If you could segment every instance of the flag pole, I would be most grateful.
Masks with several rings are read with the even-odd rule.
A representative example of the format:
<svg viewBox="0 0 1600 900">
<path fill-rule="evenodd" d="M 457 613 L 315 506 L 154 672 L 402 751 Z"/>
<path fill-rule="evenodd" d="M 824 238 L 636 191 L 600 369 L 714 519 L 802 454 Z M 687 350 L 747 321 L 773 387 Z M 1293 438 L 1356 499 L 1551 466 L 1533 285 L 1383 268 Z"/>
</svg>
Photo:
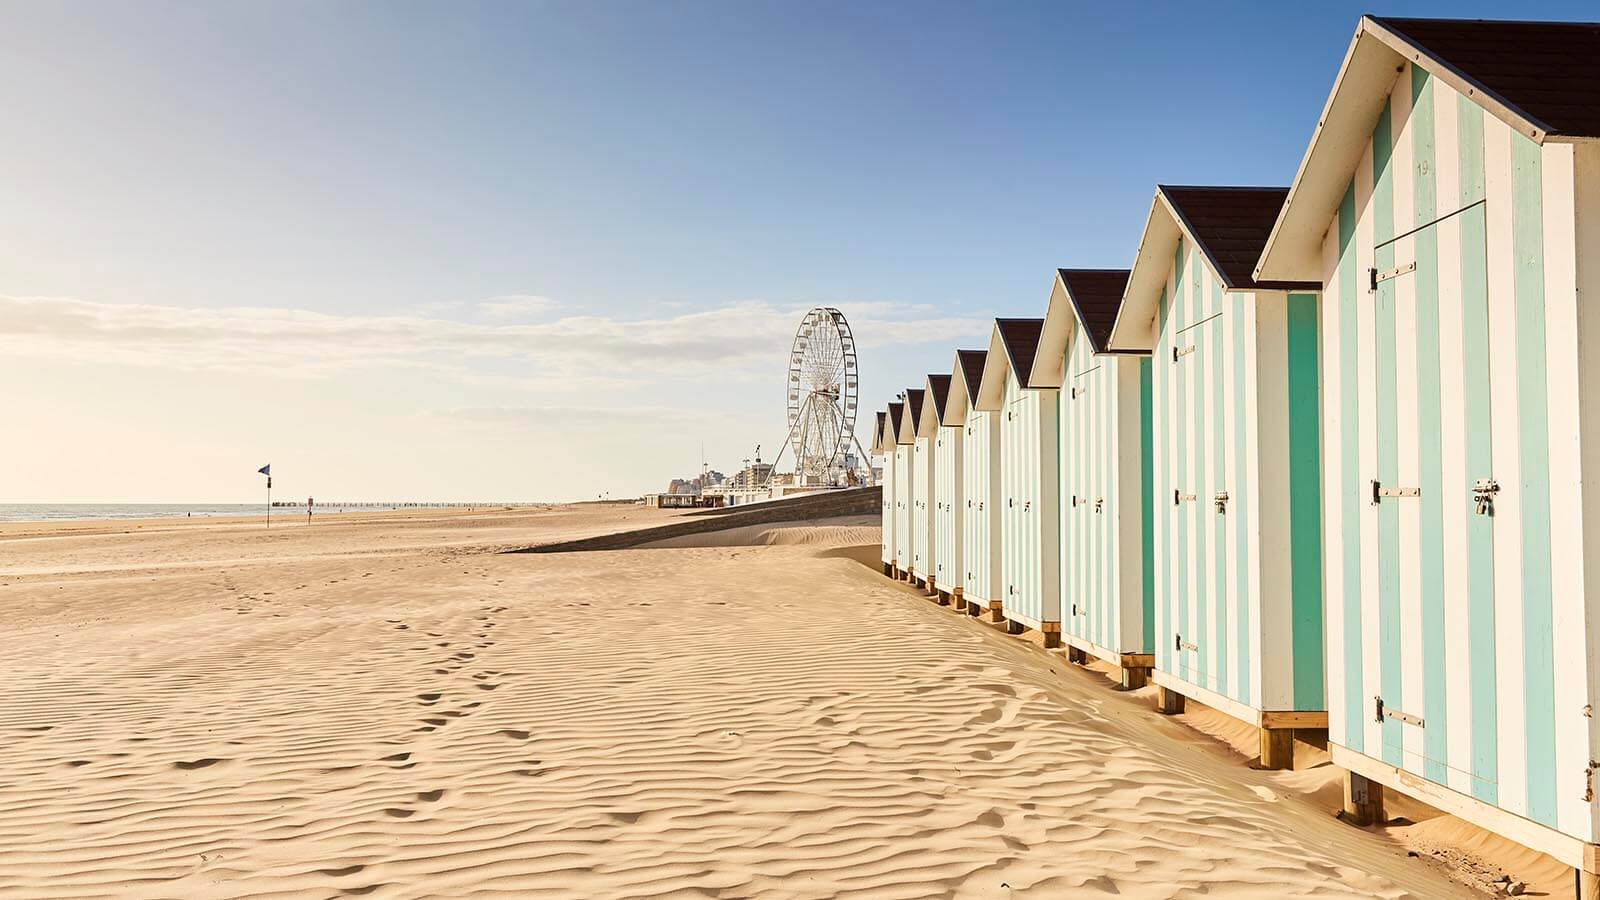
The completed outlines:
<svg viewBox="0 0 1600 900">
<path fill-rule="evenodd" d="M 270 528 L 271 504 L 270 497 L 272 481 L 271 476 L 267 475 L 266 496 L 267 503 L 266 510 L 266 527 Z"/>
</svg>

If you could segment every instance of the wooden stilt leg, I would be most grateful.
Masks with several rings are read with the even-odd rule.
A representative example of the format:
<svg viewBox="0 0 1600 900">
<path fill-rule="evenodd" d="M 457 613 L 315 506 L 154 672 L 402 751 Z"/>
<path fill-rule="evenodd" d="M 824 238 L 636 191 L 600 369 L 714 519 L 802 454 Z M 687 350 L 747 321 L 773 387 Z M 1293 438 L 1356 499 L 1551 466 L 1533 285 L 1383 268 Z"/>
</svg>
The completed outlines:
<svg viewBox="0 0 1600 900">
<path fill-rule="evenodd" d="M 960 611 L 966 611 L 968 604 L 963 594 L 963 588 L 956 588 L 952 593 L 952 600 L 955 610 Z"/>
<path fill-rule="evenodd" d="M 1580 900 L 1600 900 L 1600 874 L 1589 872 L 1580 868 L 1575 870 L 1575 896 Z"/>
<path fill-rule="evenodd" d="M 1163 686 L 1158 688 L 1157 701 L 1157 709 L 1161 714 L 1168 715 L 1182 714 L 1185 709 L 1185 696 Z"/>
<path fill-rule="evenodd" d="M 1260 765 L 1262 769 L 1279 770 L 1292 770 L 1294 757 L 1293 750 L 1293 728 L 1259 728 L 1260 736 Z"/>
<path fill-rule="evenodd" d="M 1344 776 L 1344 789 L 1342 818 L 1349 823 L 1360 826 L 1386 823 L 1387 819 L 1384 806 L 1384 787 L 1380 784 L 1348 770 Z"/>
<path fill-rule="evenodd" d="M 1043 631 L 1044 643 L 1045 649 L 1052 649 L 1059 648 L 1062 644 L 1060 631 Z"/>
<path fill-rule="evenodd" d="M 1125 690 L 1136 690 L 1144 687 L 1147 683 L 1148 669 L 1140 667 L 1123 667 L 1119 669 L 1121 687 Z"/>
<path fill-rule="evenodd" d="M 1080 648 L 1068 646 L 1066 655 L 1069 662 L 1082 665 L 1087 663 L 1087 652 Z"/>
<path fill-rule="evenodd" d="M 1007 620 L 1007 633 L 1013 635 L 1019 635 L 1025 632 L 1026 626 L 1018 621 Z"/>
<path fill-rule="evenodd" d="M 998 624 L 1005 621 L 1002 604 L 998 601 L 991 601 L 990 610 L 991 618 L 991 622 Z"/>
</svg>

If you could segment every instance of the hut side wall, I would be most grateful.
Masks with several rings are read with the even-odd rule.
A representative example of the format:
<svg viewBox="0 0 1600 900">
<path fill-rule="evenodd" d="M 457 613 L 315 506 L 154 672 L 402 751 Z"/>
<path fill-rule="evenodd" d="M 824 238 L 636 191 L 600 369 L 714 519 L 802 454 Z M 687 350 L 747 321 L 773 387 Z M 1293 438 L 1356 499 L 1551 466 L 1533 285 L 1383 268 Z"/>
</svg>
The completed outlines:
<svg viewBox="0 0 1600 900">
<path fill-rule="evenodd" d="M 912 470 L 912 444 L 897 444 L 895 448 L 895 499 L 894 540 L 897 566 L 903 571 L 910 570 L 912 565 L 912 549 L 911 526 L 914 501 Z"/>
<path fill-rule="evenodd" d="M 1008 375 L 1001 419 L 1002 541 L 1002 577 L 1006 591 L 1002 599 L 1006 616 L 1037 628 L 1042 623 L 1060 623 L 1059 552 L 1060 519 L 1058 389 L 1021 390 L 1014 373 Z"/>
<path fill-rule="evenodd" d="M 934 588 L 947 592 L 963 589 L 964 538 L 964 427 L 942 427 L 938 429 L 934 451 L 935 471 L 935 508 L 933 562 Z"/>
<path fill-rule="evenodd" d="M 970 601 L 987 602 L 1002 599 L 1001 570 L 1001 518 L 1002 494 L 1000 482 L 1000 421 L 1003 413 L 972 410 L 969 414 L 963 436 L 964 456 L 962 470 L 964 513 L 962 520 L 964 552 L 962 585 L 964 594 Z"/>
<path fill-rule="evenodd" d="M 1064 359 L 1065 383 L 1060 394 L 1061 522 L 1060 561 L 1063 631 L 1111 654 L 1152 652 L 1154 643 L 1153 588 L 1145 576 L 1154 559 L 1146 523 L 1151 491 L 1149 457 L 1143 450 L 1149 413 L 1150 358 L 1096 354 L 1083 328 L 1077 328 Z"/>
<path fill-rule="evenodd" d="M 1155 594 L 1157 672 L 1171 681 L 1196 686 L 1256 710 L 1320 710 L 1324 708 L 1318 412 L 1318 304 L 1316 294 L 1226 292 L 1200 251 L 1181 240 L 1161 298 L 1154 360 Z"/>
<path fill-rule="evenodd" d="M 912 567 L 919 578 L 930 579 L 933 572 L 933 523 L 935 511 L 933 491 L 935 460 L 935 438 L 931 437 L 917 437 L 912 447 L 913 483 L 914 499 L 911 524 L 912 546 Z"/>
<path fill-rule="evenodd" d="M 1596 419 L 1578 385 L 1600 385 L 1593 354 L 1580 360 L 1579 335 L 1600 337 L 1600 324 L 1581 320 L 1577 301 L 1580 273 L 1600 292 L 1600 278 L 1580 265 L 1578 248 L 1600 249 L 1600 232 L 1574 208 L 1585 197 L 1588 217 L 1600 213 L 1593 186 L 1577 175 L 1578 159 L 1597 160 L 1588 145 L 1536 144 L 1416 66 L 1401 72 L 1324 241 L 1325 512 L 1330 739 L 1334 744 L 1588 842 L 1596 836 L 1594 803 L 1585 800 L 1595 723 L 1582 712 L 1594 697 L 1593 645 L 1586 605 L 1588 499 L 1583 492 L 1582 432 Z M 1482 477 L 1499 483 L 1490 514 L 1480 514 L 1470 489 Z M 1373 501 L 1372 481 L 1419 492 Z M 1416 721 L 1377 713 L 1374 698 Z"/>
<path fill-rule="evenodd" d="M 891 451 L 884 454 L 884 469 L 882 479 L 882 494 L 881 539 L 882 551 L 881 562 L 888 564 L 897 564 L 897 558 L 894 539 L 895 531 L 896 488 L 897 484 L 896 454 Z"/>
</svg>

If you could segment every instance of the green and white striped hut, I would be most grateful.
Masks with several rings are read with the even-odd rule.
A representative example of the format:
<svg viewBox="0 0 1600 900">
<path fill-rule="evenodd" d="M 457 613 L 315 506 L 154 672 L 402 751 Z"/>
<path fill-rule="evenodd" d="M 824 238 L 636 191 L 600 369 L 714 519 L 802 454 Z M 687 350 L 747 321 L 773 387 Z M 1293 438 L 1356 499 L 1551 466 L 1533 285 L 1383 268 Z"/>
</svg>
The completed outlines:
<svg viewBox="0 0 1600 900">
<path fill-rule="evenodd" d="M 1059 531 L 1059 390 L 1029 382 L 1043 324 L 1043 319 L 996 319 L 977 396 L 976 408 L 1000 416 L 1001 527 L 1003 612 L 1014 634 L 1031 627 L 1044 633 L 1046 646 L 1059 646 L 1061 625 Z"/>
<path fill-rule="evenodd" d="M 1316 284 L 1254 281 L 1251 272 L 1286 196 L 1287 188 L 1158 187 L 1108 346 L 1112 350 L 1153 349 L 1153 436 L 1156 680 L 1163 712 L 1178 712 L 1188 696 L 1261 728 L 1261 765 L 1272 769 L 1293 766 L 1292 729 L 1325 727 L 1322 625 L 1318 320 Z"/>
<path fill-rule="evenodd" d="M 1152 365 L 1149 349 L 1112 351 L 1106 346 L 1128 283 L 1129 270 L 1060 269 L 1056 276 L 1029 382 L 1060 387 L 1061 601 L 1063 638 L 1071 661 L 1085 662 L 1090 654 L 1118 667 L 1125 688 L 1142 687 L 1154 662 L 1154 533 L 1149 510 L 1153 494 L 1150 440 Z"/>
<path fill-rule="evenodd" d="M 912 455 L 912 476 L 914 501 L 911 525 L 913 581 L 930 592 L 935 590 L 932 579 L 934 564 L 933 548 L 935 507 L 934 489 L 937 428 L 930 398 L 924 387 L 908 392 L 907 417 L 913 434 Z M 914 405 L 909 398 L 914 395 L 918 398 Z"/>
<path fill-rule="evenodd" d="M 899 581 L 903 578 L 901 560 L 901 545 L 898 539 L 903 518 L 901 514 L 904 492 L 902 485 L 902 475 L 910 469 L 908 465 L 902 466 L 901 461 L 903 456 L 898 443 L 898 424 L 903 408 L 903 402 L 892 402 L 887 405 L 886 417 L 881 440 L 885 460 L 883 480 L 883 494 L 887 503 L 888 517 L 883 524 L 883 542 L 889 568 L 887 574 Z"/>
<path fill-rule="evenodd" d="M 961 517 L 961 575 L 959 581 L 969 614 L 976 616 L 988 609 L 994 622 L 1003 621 L 1001 563 L 1000 413 L 977 410 L 974 406 L 988 354 L 983 350 L 957 350 L 950 382 L 950 394 L 943 411 L 942 424 L 961 431 L 962 458 L 959 469 Z"/>
<path fill-rule="evenodd" d="M 903 578 L 915 585 L 922 577 L 917 567 L 918 562 L 915 543 L 915 523 L 919 514 L 919 502 L 923 497 L 918 491 L 918 479 L 916 475 L 915 430 L 917 421 L 920 417 L 923 393 L 921 388 L 905 390 L 895 428 L 897 446 L 896 451 L 897 502 L 896 515 L 896 548 L 898 564 Z"/>
<path fill-rule="evenodd" d="M 872 455 L 884 458 L 883 477 L 880 483 L 881 509 L 881 561 L 884 575 L 893 576 L 894 554 L 892 545 L 893 525 L 893 443 L 887 433 L 888 411 L 878 411 L 876 415 L 870 450 Z"/>
<path fill-rule="evenodd" d="M 962 543 L 961 518 L 963 495 L 961 488 L 961 477 L 963 458 L 963 431 L 961 427 L 943 424 L 949 399 L 952 376 L 948 374 L 929 374 L 926 381 L 923 411 L 918 433 L 920 440 L 931 440 L 933 457 L 932 500 L 932 565 L 929 571 L 930 589 L 938 593 L 941 604 L 955 603 L 959 609 L 965 609 L 964 592 L 961 581 L 962 567 Z"/>
<path fill-rule="evenodd" d="M 1600 688 L 1600 402 L 1600 80 L 1600 25 L 1363 18 L 1257 270 L 1260 277 L 1322 282 L 1323 448 L 1330 748 L 1335 763 L 1354 772 L 1349 799 L 1356 817 L 1377 813 L 1385 784 L 1579 867 L 1586 897 L 1600 896 L 1594 773 L 1600 741 L 1593 710 Z"/>
</svg>

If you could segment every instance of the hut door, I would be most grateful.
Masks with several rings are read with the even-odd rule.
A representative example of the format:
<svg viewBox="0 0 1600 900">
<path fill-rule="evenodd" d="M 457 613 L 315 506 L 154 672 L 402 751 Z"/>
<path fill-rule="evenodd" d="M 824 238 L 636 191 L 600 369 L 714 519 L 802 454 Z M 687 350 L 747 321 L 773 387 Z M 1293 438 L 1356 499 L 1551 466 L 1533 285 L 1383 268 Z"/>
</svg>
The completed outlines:
<svg viewBox="0 0 1600 900">
<path fill-rule="evenodd" d="M 1365 286 L 1374 302 L 1372 362 L 1375 388 L 1375 460 L 1363 487 L 1370 512 L 1376 517 L 1379 624 L 1380 686 L 1369 713 L 1381 726 L 1385 758 L 1393 764 L 1420 771 L 1419 757 L 1441 765 L 1447 762 L 1443 731 L 1430 735 L 1426 709 L 1423 698 L 1445 696 L 1442 632 L 1448 622 L 1467 616 L 1471 599 L 1488 590 L 1492 609 L 1492 518 L 1495 493 L 1490 461 L 1489 353 L 1484 205 L 1481 201 L 1375 246 Z M 1465 522 L 1467 560 L 1446 560 L 1443 542 L 1447 524 Z M 1446 594 L 1446 565 L 1468 567 L 1457 597 Z"/>
</svg>

